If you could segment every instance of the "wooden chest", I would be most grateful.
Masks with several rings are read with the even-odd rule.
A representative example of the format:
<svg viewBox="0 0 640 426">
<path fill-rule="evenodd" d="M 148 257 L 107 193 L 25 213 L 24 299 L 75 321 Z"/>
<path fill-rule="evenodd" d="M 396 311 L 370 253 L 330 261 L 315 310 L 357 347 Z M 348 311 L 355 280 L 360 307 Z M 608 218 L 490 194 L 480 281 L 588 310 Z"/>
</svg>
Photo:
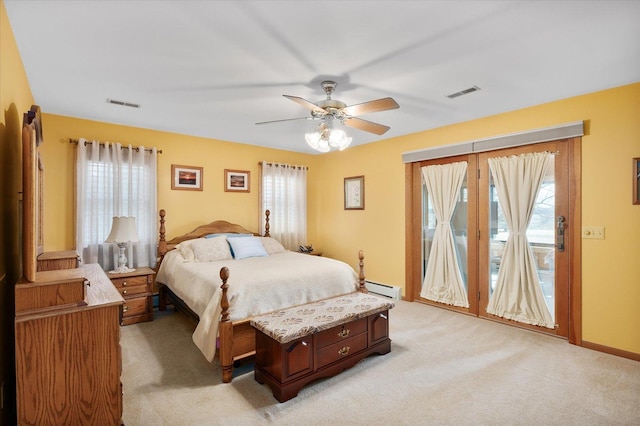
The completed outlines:
<svg viewBox="0 0 640 426">
<path fill-rule="evenodd" d="M 301 388 L 311 382 L 320 378 L 333 376 L 351 367 L 364 358 L 374 353 L 383 354 L 390 352 L 388 309 L 394 307 L 393 302 L 381 298 L 356 292 L 350 303 L 335 303 L 345 297 L 329 299 L 319 307 L 314 303 L 296 307 L 252 319 L 251 323 L 256 330 L 255 380 L 262 384 L 266 383 L 271 389 L 275 398 L 282 403 L 296 396 Z M 311 321 L 318 320 L 316 325 L 305 324 L 297 314 L 307 315 Z M 271 322 L 267 321 L 270 315 L 277 321 Z M 339 315 L 333 315 L 337 309 L 342 309 Z M 285 332 L 287 324 L 294 326 Z"/>
</svg>

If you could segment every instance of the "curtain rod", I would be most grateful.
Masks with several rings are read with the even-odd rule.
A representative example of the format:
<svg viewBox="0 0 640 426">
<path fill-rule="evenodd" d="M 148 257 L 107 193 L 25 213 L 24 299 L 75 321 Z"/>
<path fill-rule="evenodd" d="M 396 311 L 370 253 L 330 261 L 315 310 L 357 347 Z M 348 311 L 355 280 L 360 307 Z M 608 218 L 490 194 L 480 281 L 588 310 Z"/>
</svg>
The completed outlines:
<svg viewBox="0 0 640 426">
<path fill-rule="evenodd" d="M 294 168 L 308 170 L 308 166 L 291 165 L 279 163 L 276 163 L 264 162 L 261 161 L 257 163 L 260 165 L 263 165 L 279 167 L 288 168 Z"/>
<path fill-rule="evenodd" d="M 79 142 L 79 140 L 77 139 L 69 139 L 69 143 L 72 144 L 76 144 L 76 146 Z M 90 141 L 85 141 L 84 143 L 86 147 L 87 144 L 91 144 L 94 142 Z M 103 142 L 96 142 L 101 145 L 107 145 Z M 162 150 L 160 149 L 161 150 L 157 150 L 158 155 L 159 154 L 162 154 Z M 145 148 L 145 151 L 151 151 L 151 148 Z M 139 152 L 139 148 L 137 147 L 134 148 L 134 149 Z M 121 147 L 124 149 L 126 149 L 125 145 Z"/>
</svg>

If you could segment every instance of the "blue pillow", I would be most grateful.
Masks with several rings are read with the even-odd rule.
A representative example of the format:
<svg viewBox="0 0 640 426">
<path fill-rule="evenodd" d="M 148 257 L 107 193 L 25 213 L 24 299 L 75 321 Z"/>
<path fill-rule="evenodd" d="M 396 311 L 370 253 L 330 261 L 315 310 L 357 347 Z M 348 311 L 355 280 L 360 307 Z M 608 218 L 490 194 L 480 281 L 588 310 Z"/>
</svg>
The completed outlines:
<svg viewBox="0 0 640 426">
<path fill-rule="evenodd" d="M 235 259 L 242 259 L 252 257 L 263 257 L 268 255 L 260 239 L 252 236 L 251 237 L 237 238 L 226 238 L 231 247 L 233 255 Z"/>
</svg>

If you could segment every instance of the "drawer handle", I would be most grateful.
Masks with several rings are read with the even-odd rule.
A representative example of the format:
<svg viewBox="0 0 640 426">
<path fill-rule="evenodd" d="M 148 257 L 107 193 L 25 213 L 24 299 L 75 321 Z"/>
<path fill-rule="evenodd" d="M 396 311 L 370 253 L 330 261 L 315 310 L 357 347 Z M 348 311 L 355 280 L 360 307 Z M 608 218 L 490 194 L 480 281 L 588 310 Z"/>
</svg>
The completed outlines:
<svg viewBox="0 0 640 426">
<path fill-rule="evenodd" d="M 124 289 L 122 293 L 124 295 L 128 294 L 127 293 L 127 289 Z"/>
<path fill-rule="evenodd" d="M 125 304 L 123 306 L 123 313 L 128 311 L 129 307 Z"/>
<path fill-rule="evenodd" d="M 350 331 L 349 329 L 343 329 L 341 332 L 337 333 L 339 337 L 344 338 L 345 338 L 349 335 Z"/>
<path fill-rule="evenodd" d="M 123 281 L 122 286 L 127 286 L 127 282 L 125 281 Z"/>
<path fill-rule="evenodd" d="M 339 351 L 338 349 L 338 354 L 342 356 L 348 355 L 350 348 L 349 346 L 344 346 L 346 347 L 342 347 Z"/>
</svg>

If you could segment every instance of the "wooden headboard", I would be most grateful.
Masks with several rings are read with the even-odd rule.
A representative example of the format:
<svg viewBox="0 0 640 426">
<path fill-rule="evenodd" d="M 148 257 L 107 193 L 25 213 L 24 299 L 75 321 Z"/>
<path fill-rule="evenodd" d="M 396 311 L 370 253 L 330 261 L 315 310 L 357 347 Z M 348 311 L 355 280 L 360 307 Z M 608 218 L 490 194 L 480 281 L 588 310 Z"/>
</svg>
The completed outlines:
<svg viewBox="0 0 640 426">
<path fill-rule="evenodd" d="M 250 231 L 237 224 L 234 224 L 223 220 L 219 220 L 199 226 L 191 232 L 174 238 L 166 242 L 165 218 L 166 214 L 164 208 L 159 211 L 160 221 L 158 255 L 160 259 L 168 252 L 181 242 L 202 237 L 209 234 L 224 233 L 252 234 L 258 237 L 260 234 Z M 269 222 L 270 210 L 265 210 L 265 237 L 270 236 L 270 227 Z"/>
</svg>

